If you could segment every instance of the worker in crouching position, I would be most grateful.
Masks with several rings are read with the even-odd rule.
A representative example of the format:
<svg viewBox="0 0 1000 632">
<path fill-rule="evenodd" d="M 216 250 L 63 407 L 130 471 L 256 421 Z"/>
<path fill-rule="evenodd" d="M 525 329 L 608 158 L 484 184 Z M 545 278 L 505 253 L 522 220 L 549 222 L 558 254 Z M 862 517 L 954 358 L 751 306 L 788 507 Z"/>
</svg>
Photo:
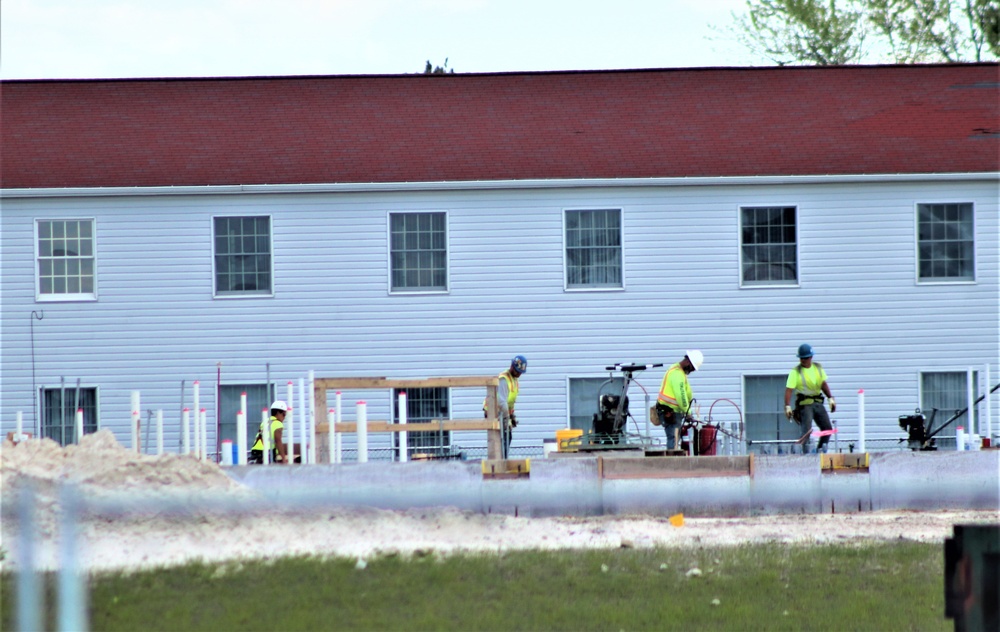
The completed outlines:
<svg viewBox="0 0 1000 632">
<path fill-rule="evenodd" d="M 270 405 L 269 433 L 270 461 L 274 463 L 287 463 L 287 449 L 283 439 L 284 420 L 289 406 L 282 400 L 276 400 Z M 249 463 L 263 464 L 263 433 L 267 431 L 265 427 L 265 422 L 262 421 L 255 442 L 252 446 Z"/>
<path fill-rule="evenodd" d="M 502 439 L 502 458 L 507 459 L 509 455 L 509 449 L 512 438 L 512 429 L 517 426 L 517 420 L 515 414 L 515 405 L 519 391 L 518 378 L 527 371 L 527 359 L 522 355 L 517 355 L 511 361 L 510 367 L 505 371 L 499 374 L 499 380 L 497 390 L 497 414 L 501 423 Z M 484 399 L 483 409 L 484 415 L 488 415 L 487 408 L 487 403 Z"/>
<path fill-rule="evenodd" d="M 671 366 L 665 373 L 657 400 L 656 409 L 657 417 L 666 434 L 667 444 L 667 449 L 677 449 L 679 427 L 685 421 L 690 419 L 690 407 L 694 398 L 688 379 L 689 374 L 699 369 L 703 362 L 703 354 L 698 350 L 689 350 L 681 361 Z"/>
<path fill-rule="evenodd" d="M 830 412 L 836 412 L 836 404 L 827 381 L 827 375 L 820 363 L 813 360 L 814 353 L 810 344 L 801 344 L 798 349 L 799 364 L 791 370 L 787 379 L 784 400 L 786 417 L 790 422 L 799 424 L 801 432 L 802 454 L 808 454 L 813 421 L 823 431 L 832 431 L 832 425 L 824 405 L 824 394 L 829 400 Z M 830 436 L 824 433 L 819 440 L 817 450 L 824 453 Z M 794 409 L 791 400 L 793 392 L 795 396 Z"/>
</svg>

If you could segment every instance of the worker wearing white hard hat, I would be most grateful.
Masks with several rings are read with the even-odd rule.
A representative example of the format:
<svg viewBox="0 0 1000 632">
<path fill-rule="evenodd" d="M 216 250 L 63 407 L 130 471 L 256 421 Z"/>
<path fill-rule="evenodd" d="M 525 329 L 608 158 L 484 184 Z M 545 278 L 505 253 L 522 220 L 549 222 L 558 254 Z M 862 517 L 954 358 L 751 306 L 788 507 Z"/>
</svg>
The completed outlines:
<svg viewBox="0 0 1000 632">
<path fill-rule="evenodd" d="M 698 350 L 688 350 L 683 358 L 668 369 L 664 376 L 657 400 L 656 409 L 657 417 L 666 434 L 667 449 L 676 449 L 680 425 L 686 420 L 690 418 L 689 410 L 694 398 L 688 379 L 688 374 L 699 369 L 703 363 L 704 359 L 702 352 Z"/>
<path fill-rule="evenodd" d="M 270 407 L 270 417 L 269 421 L 270 429 L 269 441 L 271 461 L 277 463 L 287 463 L 287 448 L 283 441 L 283 434 L 284 422 L 288 409 L 287 403 L 282 400 L 275 400 Z M 263 434 L 265 430 L 265 422 L 261 421 L 255 443 L 252 445 L 249 463 L 263 463 Z"/>
</svg>

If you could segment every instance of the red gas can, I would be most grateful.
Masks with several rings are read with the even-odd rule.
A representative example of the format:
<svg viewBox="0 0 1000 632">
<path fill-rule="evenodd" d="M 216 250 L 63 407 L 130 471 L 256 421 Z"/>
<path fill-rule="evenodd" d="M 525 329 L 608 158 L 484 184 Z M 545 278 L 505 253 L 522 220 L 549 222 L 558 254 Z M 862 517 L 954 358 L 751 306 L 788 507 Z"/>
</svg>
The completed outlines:
<svg viewBox="0 0 1000 632">
<path fill-rule="evenodd" d="M 698 444 L 698 455 L 712 456 L 716 455 L 717 439 L 717 427 L 712 425 L 704 425 L 699 429 Z"/>
</svg>

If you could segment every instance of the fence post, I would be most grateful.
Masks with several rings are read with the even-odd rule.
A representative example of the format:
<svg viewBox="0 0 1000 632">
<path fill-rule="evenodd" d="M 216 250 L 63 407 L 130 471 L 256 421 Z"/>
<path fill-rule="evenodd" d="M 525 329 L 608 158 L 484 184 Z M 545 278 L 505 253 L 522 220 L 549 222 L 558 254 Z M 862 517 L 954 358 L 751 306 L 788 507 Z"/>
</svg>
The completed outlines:
<svg viewBox="0 0 1000 632">
<path fill-rule="evenodd" d="M 358 458 L 357 462 L 368 462 L 368 444 L 367 421 L 367 407 L 365 401 L 357 401 L 356 426 Z"/>
</svg>

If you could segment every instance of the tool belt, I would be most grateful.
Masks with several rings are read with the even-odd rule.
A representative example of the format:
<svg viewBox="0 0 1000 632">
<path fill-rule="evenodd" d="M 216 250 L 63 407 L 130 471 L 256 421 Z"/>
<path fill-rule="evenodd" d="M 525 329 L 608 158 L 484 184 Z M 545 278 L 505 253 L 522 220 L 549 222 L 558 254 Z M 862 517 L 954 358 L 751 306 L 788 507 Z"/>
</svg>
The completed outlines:
<svg viewBox="0 0 1000 632">
<path fill-rule="evenodd" d="M 795 404 L 797 409 L 802 406 L 809 405 L 816 403 L 822 403 L 824 400 L 824 395 L 822 393 L 815 395 L 796 394 L 796 400 Z"/>
<path fill-rule="evenodd" d="M 658 415 L 662 415 L 666 425 L 677 425 L 676 418 L 677 414 L 675 410 L 664 404 L 657 402 L 655 408 Z"/>
</svg>

